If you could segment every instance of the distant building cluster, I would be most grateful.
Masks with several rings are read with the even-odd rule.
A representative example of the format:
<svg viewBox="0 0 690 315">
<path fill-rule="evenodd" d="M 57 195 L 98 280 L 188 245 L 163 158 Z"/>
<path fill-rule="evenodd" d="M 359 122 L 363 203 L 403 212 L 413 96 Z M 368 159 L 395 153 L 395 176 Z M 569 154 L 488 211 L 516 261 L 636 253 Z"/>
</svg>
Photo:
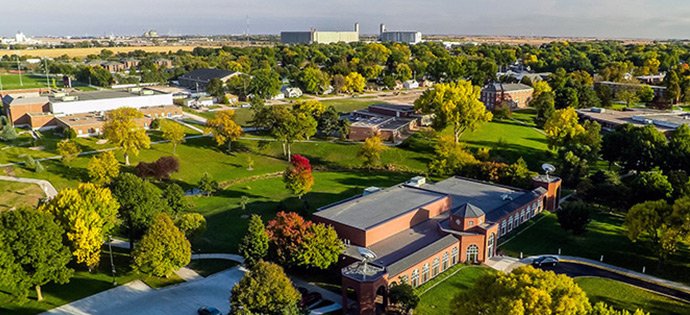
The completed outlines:
<svg viewBox="0 0 690 315">
<path fill-rule="evenodd" d="M 35 130 L 46 130 L 58 128 L 73 129 L 79 137 L 84 137 L 100 135 L 109 111 L 124 107 L 136 108 L 142 112 L 145 117 L 138 120 L 136 123 L 147 129 L 153 119 L 178 117 L 182 115 L 181 109 L 173 104 L 173 95 L 146 88 L 131 88 L 127 89 L 69 93 L 59 92 L 47 94 L 40 94 L 39 91 L 13 93 L 5 94 L 2 99 L 5 113 L 15 126 L 28 127 Z"/>
<path fill-rule="evenodd" d="M 14 38 L 2 38 L 1 40 L 2 44 L 14 45 L 18 44 L 29 45 L 40 44 L 40 41 L 32 39 L 21 32 L 17 32 L 19 33 L 15 34 Z"/>
<path fill-rule="evenodd" d="M 480 99 L 486 106 L 488 110 L 493 110 L 502 105 L 508 106 L 512 110 L 526 108 L 531 100 L 534 92 L 533 88 L 527 85 L 519 83 L 490 83 L 482 89 Z"/>
<path fill-rule="evenodd" d="M 281 42 L 287 44 L 314 44 L 312 43 L 327 44 L 341 42 L 348 43 L 360 41 L 360 28 L 357 22 L 354 26 L 354 31 L 319 31 L 315 29 L 307 31 L 287 31 L 281 32 Z M 380 42 L 396 42 L 412 44 L 416 44 L 422 41 L 422 33 L 415 31 L 387 31 L 385 24 L 381 24 L 379 38 Z"/>
<path fill-rule="evenodd" d="M 418 129 L 418 126 L 428 126 L 432 123 L 430 115 L 422 115 L 417 113 L 412 105 L 374 104 L 363 110 L 356 110 L 349 114 L 348 119 L 352 122 L 349 129 L 348 139 L 357 141 L 361 141 L 374 135 L 378 135 L 385 141 L 397 142 L 402 140 Z"/>
<path fill-rule="evenodd" d="M 421 32 L 413 31 L 387 31 L 385 24 L 380 24 L 380 33 L 379 38 L 381 42 L 396 42 L 412 44 L 416 44 L 422 42 L 422 36 Z"/>
<path fill-rule="evenodd" d="M 349 43 L 359 41 L 359 23 L 354 23 L 354 31 L 318 31 L 314 29 L 307 31 L 287 31 L 281 32 L 281 42 L 288 44 L 310 44 L 315 43 L 326 44 L 342 42 Z"/>
</svg>

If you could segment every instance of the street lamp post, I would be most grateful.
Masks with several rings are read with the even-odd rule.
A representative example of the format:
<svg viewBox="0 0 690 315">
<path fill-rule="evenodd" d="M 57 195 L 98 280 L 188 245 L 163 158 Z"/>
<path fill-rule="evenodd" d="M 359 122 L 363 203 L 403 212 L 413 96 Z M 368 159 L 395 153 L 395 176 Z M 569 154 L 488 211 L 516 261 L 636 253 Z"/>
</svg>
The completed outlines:
<svg viewBox="0 0 690 315">
<path fill-rule="evenodd" d="M 109 239 L 108 243 L 110 256 L 111 269 L 112 273 L 112 282 L 113 286 L 116 286 L 117 285 L 116 278 L 116 269 L 115 269 L 113 256 L 112 245 L 113 238 L 109 235 L 108 237 Z"/>
</svg>

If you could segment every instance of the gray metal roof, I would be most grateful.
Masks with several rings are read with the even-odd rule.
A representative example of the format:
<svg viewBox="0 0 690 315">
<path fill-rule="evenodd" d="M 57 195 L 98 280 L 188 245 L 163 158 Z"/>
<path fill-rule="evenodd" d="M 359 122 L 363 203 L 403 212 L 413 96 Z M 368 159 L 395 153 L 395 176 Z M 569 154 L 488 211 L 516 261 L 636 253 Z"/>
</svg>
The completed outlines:
<svg viewBox="0 0 690 315">
<path fill-rule="evenodd" d="M 510 198 L 514 199 L 525 193 L 525 191 L 510 187 L 495 184 L 476 180 L 459 177 L 451 177 L 442 181 L 431 184 L 424 185 L 420 188 L 439 193 L 450 195 L 452 199 L 452 205 L 457 206 L 469 203 L 483 210 L 487 215 L 491 212 L 507 203 Z"/>
<path fill-rule="evenodd" d="M 204 81 L 209 81 L 215 78 L 221 79 L 234 74 L 236 72 L 220 69 L 196 69 L 181 76 L 180 79 L 186 79 Z"/>
<path fill-rule="evenodd" d="M 514 210 L 522 207 L 543 195 L 548 191 L 545 188 L 540 187 L 524 193 L 516 198 L 511 200 L 495 210 L 491 211 L 487 214 L 486 220 L 492 222 L 496 222 L 502 217 L 514 211 Z"/>
<path fill-rule="evenodd" d="M 452 211 L 454 215 L 465 218 L 477 218 L 485 215 L 485 212 L 481 209 L 475 206 L 470 203 L 464 203 L 459 207 Z"/>
<path fill-rule="evenodd" d="M 397 185 L 368 195 L 351 198 L 335 204 L 324 207 L 321 211 L 314 213 L 314 216 L 321 217 L 333 221 L 348 225 L 362 230 L 366 230 L 404 214 L 413 210 L 419 209 L 425 205 L 445 197 L 444 194 L 414 188 L 403 185 Z"/>
<path fill-rule="evenodd" d="M 497 91 L 501 91 L 508 92 L 513 91 L 528 90 L 533 89 L 533 88 L 527 85 L 520 83 L 492 83 L 494 84 L 489 84 L 488 89 L 490 90 Z"/>
</svg>

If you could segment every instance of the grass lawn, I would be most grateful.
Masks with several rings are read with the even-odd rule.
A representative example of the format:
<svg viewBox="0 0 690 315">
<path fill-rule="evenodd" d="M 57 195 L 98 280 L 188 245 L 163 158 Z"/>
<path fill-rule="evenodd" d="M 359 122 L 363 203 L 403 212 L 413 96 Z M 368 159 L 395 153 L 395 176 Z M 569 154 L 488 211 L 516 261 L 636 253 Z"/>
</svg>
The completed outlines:
<svg viewBox="0 0 690 315">
<path fill-rule="evenodd" d="M 11 296 L 0 290 L 0 314 L 7 315 L 19 315 L 36 314 L 99 292 L 113 288 L 108 249 L 104 249 L 101 258 L 101 263 L 96 272 L 90 273 L 80 266 L 75 272 L 69 283 L 64 285 L 49 284 L 42 287 L 44 298 L 43 302 L 36 302 L 35 293 L 32 289 L 28 303 L 18 304 L 12 300 Z M 120 285 L 138 279 L 143 281 L 148 285 L 155 288 L 182 282 L 182 279 L 174 275 L 169 278 L 162 278 L 139 275 L 133 272 L 130 267 L 130 257 L 124 250 L 114 250 L 114 263 L 116 267 L 116 283 Z"/>
<path fill-rule="evenodd" d="M 8 210 L 17 207 L 27 206 L 32 207 L 37 205 L 40 199 L 45 197 L 44 193 L 38 185 L 25 183 L 12 182 L 4 181 L 0 181 L 0 211 Z"/>
<path fill-rule="evenodd" d="M 0 88 L 3 90 L 21 89 L 42 88 L 46 87 L 46 82 L 45 77 L 38 76 L 27 74 L 22 74 L 20 83 L 20 74 L 2 74 L 0 77 L 1 83 L 2 83 Z"/>
<path fill-rule="evenodd" d="M 415 310 L 415 314 L 425 315 L 430 314 L 450 314 L 450 304 L 453 298 L 459 293 L 469 290 L 481 276 L 495 272 L 494 270 L 486 267 L 473 266 L 467 267 L 465 267 L 452 276 L 425 293 L 420 296 L 420 302 Z M 443 273 L 438 276 L 443 277 Z"/>
<path fill-rule="evenodd" d="M 522 252 L 526 255 L 547 254 L 557 254 L 559 247 L 564 255 L 577 256 L 597 260 L 604 254 L 604 262 L 640 272 L 645 265 L 647 273 L 668 279 L 685 283 L 690 283 L 690 251 L 687 246 L 682 246 L 676 254 L 672 255 L 670 260 L 660 267 L 647 241 L 633 243 L 624 235 L 623 216 L 595 211 L 592 214 L 592 222 L 588 225 L 586 234 L 579 236 L 575 236 L 561 229 L 559 225 L 555 214 L 547 213 L 543 219 L 508 242 L 499 245 L 499 250 L 516 257 Z"/>
<path fill-rule="evenodd" d="M 592 304 L 599 302 L 604 302 L 618 309 L 626 309 L 632 312 L 639 308 L 654 315 L 673 315 L 690 314 L 690 305 L 668 297 L 645 290 L 620 282 L 614 280 L 594 277 L 579 277 L 574 280 L 587 294 Z"/>
<path fill-rule="evenodd" d="M 235 262 L 227 260 L 203 259 L 201 260 L 195 260 L 190 263 L 187 267 L 195 271 L 202 276 L 205 277 L 236 266 L 239 265 Z"/>
</svg>

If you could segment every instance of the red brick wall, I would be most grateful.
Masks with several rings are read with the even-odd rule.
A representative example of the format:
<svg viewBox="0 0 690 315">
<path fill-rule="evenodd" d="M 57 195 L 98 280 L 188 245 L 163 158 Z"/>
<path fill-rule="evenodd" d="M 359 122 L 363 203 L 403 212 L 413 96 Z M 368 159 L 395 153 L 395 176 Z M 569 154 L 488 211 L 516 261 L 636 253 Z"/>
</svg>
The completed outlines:
<svg viewBox="0 0 690 315">
<path fill-rule="evenodd" d="M 350 131 L 348 135 L 348 139 L 356 141 L 362 141 L 376 134 L 378 131 L 376 128 L 372 127 L 355 126 L 351 126 Z"/>
<path fill-rule="evenodd" d="M 30 118 L 25 114 L 30 113 L 38 113 L 49 112 L 49 107 L 48 103 L 35 103 L 33 104 L 29 104 L 17 105 L 9 106 L 9 112 L 10 118 L 14 124 L 30 124 Z"/>
</svg>

